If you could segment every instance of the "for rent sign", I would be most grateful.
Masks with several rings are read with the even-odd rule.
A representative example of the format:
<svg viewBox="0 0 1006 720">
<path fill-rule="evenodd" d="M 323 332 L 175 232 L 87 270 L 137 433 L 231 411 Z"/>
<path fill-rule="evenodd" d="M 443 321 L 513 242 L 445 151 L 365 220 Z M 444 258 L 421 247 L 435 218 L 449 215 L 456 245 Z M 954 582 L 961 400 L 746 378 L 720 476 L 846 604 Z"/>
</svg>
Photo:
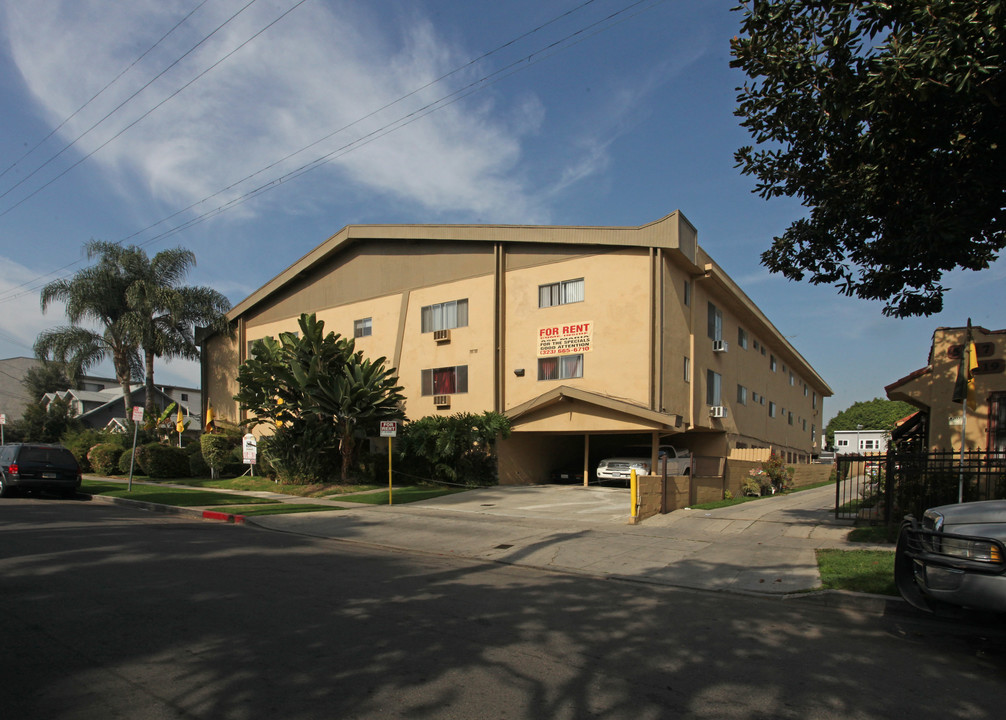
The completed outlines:
<svg viewBox="0 0 1006 720">
<path fill-rule="evenodd" d="M 538 340 L 538 356 L 550 356 L 583 353 L 591 350 L 593 327 L 593 322 L 580 322 L 540 328 Z"/>
</svg>

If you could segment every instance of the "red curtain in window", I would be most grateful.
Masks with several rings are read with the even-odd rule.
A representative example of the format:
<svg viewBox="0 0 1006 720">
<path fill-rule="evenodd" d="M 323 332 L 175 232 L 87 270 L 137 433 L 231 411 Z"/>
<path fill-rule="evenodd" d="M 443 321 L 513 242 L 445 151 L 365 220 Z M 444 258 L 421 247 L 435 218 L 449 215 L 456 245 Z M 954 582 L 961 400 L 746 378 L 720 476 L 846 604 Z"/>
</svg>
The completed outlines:
<svg viewBox="0 0 1006 720">
<path fill-rule="evenodd" d="M 449 368 L 441 368 L 433 370 L 433 378 L 434 394 L 438 395 L 447 394 L 453 394 L 457 392 L 456 387 L 456 374 L 454 366 Z"/>
</svg>

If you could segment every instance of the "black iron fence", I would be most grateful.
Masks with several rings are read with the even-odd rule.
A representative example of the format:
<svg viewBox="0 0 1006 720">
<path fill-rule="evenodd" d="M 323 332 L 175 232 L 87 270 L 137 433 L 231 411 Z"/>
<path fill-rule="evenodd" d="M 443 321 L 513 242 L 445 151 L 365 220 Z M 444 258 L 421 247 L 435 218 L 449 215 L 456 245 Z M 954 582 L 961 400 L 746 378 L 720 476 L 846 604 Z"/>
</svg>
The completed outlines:
<svg viewBox="0 0 1006 720">
<path fill-rule="evenodd" d="M 891 451 L 885 454 L 861 455 L 839 455 L 836 459 L 836 492 L 835 511 L 836 517 L 897 524 L 906 513 L 920 516 L 926 508 L 958 502 L 959 494 L 964 502 L 1006 498 L 1006 454 L 999 452 L 937 452 L 925 454 L 908 454 Z"/>
</svg>

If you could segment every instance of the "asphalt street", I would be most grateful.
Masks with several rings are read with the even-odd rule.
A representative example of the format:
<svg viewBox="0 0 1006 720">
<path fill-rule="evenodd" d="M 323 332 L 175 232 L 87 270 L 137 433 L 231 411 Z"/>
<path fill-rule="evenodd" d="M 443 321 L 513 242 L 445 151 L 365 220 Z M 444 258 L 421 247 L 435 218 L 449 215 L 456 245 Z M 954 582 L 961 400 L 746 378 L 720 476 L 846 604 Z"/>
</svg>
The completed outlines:
<svg viewBox="0 0 1006 720">
<path fill-rule="evenodd" d="M 21 498 L 0 502 L 0 633 L 4 650 L 0 702 L 4 717 L 97 720 L 116 718 L 281 719 L 318 718 L 717 718 L 764 719 L 998 718 L 1006 701 L 1003 629 L 938 621 L 911 613 L 823 607 L 742 593 L 696 590 L 440 554 L 402 550 L 196 519 L 92 502 Z M 370 514 L 395 520 L 398 510 Z"/>
</svg>

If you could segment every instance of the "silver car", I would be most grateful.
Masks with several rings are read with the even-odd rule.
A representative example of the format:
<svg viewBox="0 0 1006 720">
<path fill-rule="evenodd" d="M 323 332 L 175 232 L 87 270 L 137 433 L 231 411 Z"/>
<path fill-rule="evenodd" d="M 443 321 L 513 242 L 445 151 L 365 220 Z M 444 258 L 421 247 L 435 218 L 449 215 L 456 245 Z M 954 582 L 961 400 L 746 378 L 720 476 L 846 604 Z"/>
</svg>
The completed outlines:
<svg viewBox="0 0 1006 720">
<path fill-rule="evenodd" d="M 921 521 L 911 516 L 906 516 L 898 539 L 895 562 L 895 578 L 899 591 L 906 601 L 923 610 L 938 613 L 961 607 L 1006 614 L 1006 500 L 992 500 L 941 506 L 926 510 Z"/>
</svg>

